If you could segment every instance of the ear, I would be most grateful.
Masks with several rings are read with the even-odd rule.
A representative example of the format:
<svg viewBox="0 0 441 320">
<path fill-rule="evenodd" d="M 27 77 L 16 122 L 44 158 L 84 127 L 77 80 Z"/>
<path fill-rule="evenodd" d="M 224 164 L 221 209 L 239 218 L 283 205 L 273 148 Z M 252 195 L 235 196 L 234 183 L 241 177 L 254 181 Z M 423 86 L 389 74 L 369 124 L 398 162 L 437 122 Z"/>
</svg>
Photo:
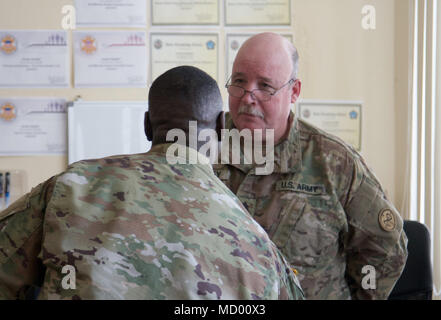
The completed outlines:
<svg viewBox="0 0 441 320">
<path fill-rule="evenodd" d="M 221 134 L 221 130 L 224 129 L 225 129 L 225 112 L 223 111 L 221 111 L 218 116 L 216 122 L 216 132 L 218 137 L 218 141 L 221 141 L 222 137 Z"/>
<path fill-rule="evenodd" d="M 292 87 L 291 98 L 291 103 L 293 103 L 294 104 L 297 100 L 300 94 L 301 90 L 301 82 L 298 78 L 294 83 Z"/>
<path fill-rule="evenodd" d="M 149 111 L 145 112 L 144 125 L 144 131 L 148 141 L 153 141 L 153 132 L 150 119 L 149 112 L 147 112 Z"/>
</svg>

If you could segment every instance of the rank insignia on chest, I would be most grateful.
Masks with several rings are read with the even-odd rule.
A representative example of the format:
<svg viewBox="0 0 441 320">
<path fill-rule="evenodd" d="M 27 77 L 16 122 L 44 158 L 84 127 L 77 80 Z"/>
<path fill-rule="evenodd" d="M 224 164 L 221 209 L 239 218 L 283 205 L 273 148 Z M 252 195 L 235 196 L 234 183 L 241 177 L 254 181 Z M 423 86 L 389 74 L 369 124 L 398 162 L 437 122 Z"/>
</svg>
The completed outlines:
<svg viewBox="0 0 441 320">
<path fill-rule="evenodd" d="M 299 192 L 314 195 L 318 195 L 325 194 L 325 187 L 322 185 L 317 185 L 307 184 L 299 182 L 292 180 L 281 180 L 277 182 L 276 187 L 276 191 L 288 191 Z"/>
</svg>

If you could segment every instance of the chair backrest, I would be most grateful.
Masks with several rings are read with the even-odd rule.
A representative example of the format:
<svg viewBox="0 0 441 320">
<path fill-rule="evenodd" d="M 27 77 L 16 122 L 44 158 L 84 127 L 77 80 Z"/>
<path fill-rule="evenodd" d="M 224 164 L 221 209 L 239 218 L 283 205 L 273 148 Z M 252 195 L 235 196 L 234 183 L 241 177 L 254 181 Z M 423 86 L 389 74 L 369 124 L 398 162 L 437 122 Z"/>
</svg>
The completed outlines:
<svg viewBox="0 0 441 320">
<path fill-rule="evenodd" d="M 405 267 L 401 276 L 397 282 L 389 297 L 389 300 L 431 300 L 432 298 L 433 285 L 431 259 L 430 233 L 425 225 L 416 221 L 405 220 L 404 223 L 403 228 L 408 238 L 408 258 Z"/>
</svg>

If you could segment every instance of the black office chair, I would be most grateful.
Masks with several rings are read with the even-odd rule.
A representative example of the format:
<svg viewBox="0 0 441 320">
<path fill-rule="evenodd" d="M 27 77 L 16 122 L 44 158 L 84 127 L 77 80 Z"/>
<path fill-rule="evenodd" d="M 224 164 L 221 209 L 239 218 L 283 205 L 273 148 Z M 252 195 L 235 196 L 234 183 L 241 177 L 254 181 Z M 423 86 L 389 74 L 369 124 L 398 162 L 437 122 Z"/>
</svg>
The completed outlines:
<svg viewBox="0 0 441 320">
<path fill-rule="evenodd" d="M 408 258 L 405 267 L 401 276 L 397 282 L 389 297 L 389 300 L 432 300 L 433 285 L 430 246 L 430 234 L 426 226 L 416 221 L 405 220 L 403 227 L 408 239 Z"/>
</svg>

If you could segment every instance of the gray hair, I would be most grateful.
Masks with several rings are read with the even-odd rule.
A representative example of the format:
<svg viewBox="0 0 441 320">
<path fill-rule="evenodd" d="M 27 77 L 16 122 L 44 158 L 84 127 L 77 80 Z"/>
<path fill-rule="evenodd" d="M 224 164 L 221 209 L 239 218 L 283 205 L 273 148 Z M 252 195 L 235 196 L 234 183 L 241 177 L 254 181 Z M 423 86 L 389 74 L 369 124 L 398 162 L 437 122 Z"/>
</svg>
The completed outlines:
<svg viewBox="0 0 441 320">
<path fill-rule="evenodd" d="M 292 79 L 296 80 L 298 75 L 299 63 L 299 55 L 297 49 L 293 46 L 292 46 L 291 59 L 292 57 L 293 68 L 291 76 Z"/>
<path fill-rule="evenodd" d="M 288 50 L 290 54 L 292 60 L 293 70 L 292 68 L 291 78 L 295 80 L 297 79 L 299 66 L 299 56 L 298 52 L 296 48 L 291 42 L 286 39 L 285 43 Z"/>
</svg>

